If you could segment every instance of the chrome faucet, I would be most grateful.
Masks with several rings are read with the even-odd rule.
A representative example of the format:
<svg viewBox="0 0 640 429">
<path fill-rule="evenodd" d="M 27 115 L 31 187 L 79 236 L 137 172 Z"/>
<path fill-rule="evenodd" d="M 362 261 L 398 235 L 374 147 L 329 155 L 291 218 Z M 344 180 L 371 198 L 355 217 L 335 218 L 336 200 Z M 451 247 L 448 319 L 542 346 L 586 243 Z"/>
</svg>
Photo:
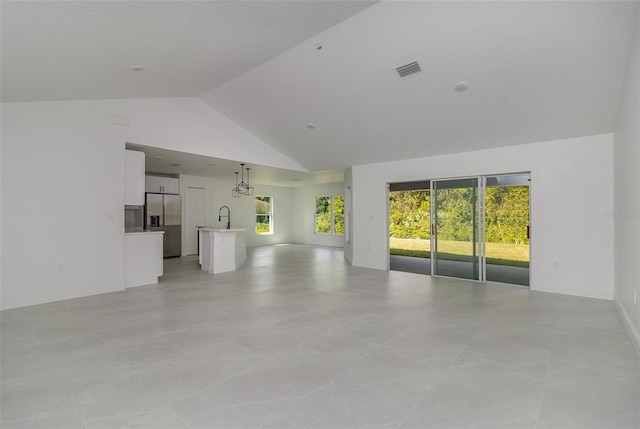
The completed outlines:
<svg viewBox="0 0 640 429">
<path fill-rule="evenodd" d="M 230 229 L 230 210 L 228 206 L 222 206 L 219 210 L 219 215 L 218 219 L 220 222 L 222 217 L 226 217 L 228 221 L 226 227 L 226 229 Z M 221 213 L 224 208 L 228 209 L 227 210 L 227 214 L 226 215 L 222 215 Z"/>
</svg>

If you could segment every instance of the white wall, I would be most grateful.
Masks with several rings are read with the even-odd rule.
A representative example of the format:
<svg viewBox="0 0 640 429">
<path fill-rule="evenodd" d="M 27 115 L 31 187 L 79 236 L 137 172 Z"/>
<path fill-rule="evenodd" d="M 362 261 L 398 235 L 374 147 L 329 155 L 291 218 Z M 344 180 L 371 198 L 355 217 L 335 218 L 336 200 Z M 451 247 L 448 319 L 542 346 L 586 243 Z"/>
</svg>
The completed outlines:
<svg viewBox="0 0 640 429">
<path fill-rule="evenodd" d="M 315 197 L 320 196 L 332 196 L 344 195 L 345 192 L 344 183 L 338 183 L 313 185 L 297 188 L 295 190 L 294 205 L 295 209 L 294 226 L 295 233 L 294 238 L 296 243 L 319 245 L 325 246 L 340 247 L 344 247 L 344 235 L 315 234 Z"/>
<path fill-rule="evenodd" d="M 125 142 L 129 142 L 295 170 L 303 170 L 299 165 L 252 135 L 198 99 L 192 98 L 73 101 L 65 102 L 3 103 L 2 108 L 1 128 L 2 146 L 2 234 L 1 306 L 6 309 L 124 289 L 123 255 L 124 155 Z M 282 227 L 282 234 L 266 238 L 249 239 L 249 245 L 265 244 L 271 240 L 290 240 L 293 234 Z M 128 118 L 128 126 L 114 125 L 112 121 L 113 114 Z M 276 202 L 287 208 L 286 191 Z M 57 265 L 64 265 L 64 273 L 57 273 Z M 214 200 L 214 207 L 225 204 Z M 281 215 L 284 222 L 290 214 Z"/>
<path fill-rule="evenodd" d="M 634 300 L 634 293 L 640 295 L 640 129 L 640 8 L 636 15 L 636 25 L 627 68 L 622 100 L 615 132 L 614 158 L 615 184 L 614 190 L 615 210 L 613 214 L 615 225 L 615 299 L 628 327 L 638 346 L 640 347 L 640 296 Z"/>
<path fill-rule="evenodd" d="M 123 228 L 125 137 L 122 127 L 112 126 L 110 113 L 86 108 L 87 103 L 41 103 L 5 104 L 2 108 L 2 230 L 2 309 L 10 308 L 120 290 L 124 287 L 124 251 Z M 64 273 L 58 273 L 58 265 L 64 265 Z"/>
<path fill-rule="evenodd" d="M 387 237 L 387 183 L 416 180 L 531 171 L 531 289 L 535 290 L 606 299 L 613 299 L 613 220 L 610 214 L 613 209 L 613 134 L 600 135 L 442 156 L 357 166 L 352 167 L 353 205 L 353 265 L 385 270 L 388 260 Z M 560 269 L 553 269 L 554 260 L 560 263 Z"/>
</svg>

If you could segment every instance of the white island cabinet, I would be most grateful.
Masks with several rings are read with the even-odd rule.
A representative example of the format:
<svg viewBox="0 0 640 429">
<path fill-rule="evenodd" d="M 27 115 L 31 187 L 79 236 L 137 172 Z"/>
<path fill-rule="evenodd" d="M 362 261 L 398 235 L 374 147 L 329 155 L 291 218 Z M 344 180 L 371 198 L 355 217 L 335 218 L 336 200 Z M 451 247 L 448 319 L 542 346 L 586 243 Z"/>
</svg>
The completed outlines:
<svg viewBox="0 0 640 429">
<path fill-rule="evenodd" d="M 201 269 L 207 271 L 212 274 L 222 273 L 236 270 L 247 260 L 246 249 L 246 229 L 227 229 L 199 228 L 200 240 L 200 257 Z"/>
<path fill-rule="evenodd" d="M 132 287 L 157 283 L 159 277 L 163 275 L 163 231 L 144 231 L 140 232 L 135 232 L 125 233 L 125 287 L 129 288 Z"/>
</svg>

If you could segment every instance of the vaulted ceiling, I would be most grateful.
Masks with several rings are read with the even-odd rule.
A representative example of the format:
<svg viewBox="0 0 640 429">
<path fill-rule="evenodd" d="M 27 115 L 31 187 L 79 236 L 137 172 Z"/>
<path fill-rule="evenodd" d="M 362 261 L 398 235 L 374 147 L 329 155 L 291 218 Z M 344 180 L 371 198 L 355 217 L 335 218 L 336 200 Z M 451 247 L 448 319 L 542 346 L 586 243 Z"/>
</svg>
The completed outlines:
<svg viewBox="0 0 640 429">
<path fill-rule="evenodd" d="M 609 132 L 614 128 L 638 1 L 594 2 L 471 2 L 247 1 L 103 2 L 71 1 L 17 2 L 2 1 L 2 102 L 92 99 L 175 97 L 197 97 L 310 171 L 333 170 L 360 164 L 465 151 Z M 423 71 L 401 80 L 393 68 L 416 60 Z M 145 66 L 140 72 L 130 69 L 135 66 Z"/>
<path fill-rule="evenodd" d="M 311 1 L 84 1 L 8 1 L 2 0 L 2 101 L 24 101 L 180 97 L 197 96 L 267 61 L 369 6 L 372 2 Z M 146 70 L 136 73 L 131 67 L 146 66 Z"/>
</svg>

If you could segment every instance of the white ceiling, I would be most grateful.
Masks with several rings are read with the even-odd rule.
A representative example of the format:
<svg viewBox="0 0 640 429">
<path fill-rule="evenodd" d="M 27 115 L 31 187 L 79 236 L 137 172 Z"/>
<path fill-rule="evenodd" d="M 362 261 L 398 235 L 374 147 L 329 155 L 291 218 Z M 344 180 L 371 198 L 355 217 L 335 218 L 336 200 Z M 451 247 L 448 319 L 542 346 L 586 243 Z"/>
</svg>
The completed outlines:
<svg viewBox="0 0 640 429">
<path fill-rule="evenodd" d="M 2 101 L 25 101 L 177 97 L 200 95 L 274 57 L 369 6 L 373 2 L 351 1 L 20 1 L 2 0 L 1 4 L 2 64 Z M 129 68 L 136 65 L 147 65 L 145 72 L 134 72 Z"/>
<path fill-rule="evenodd" d="M 11 2 L 2 0 L 2 101 L 198 96 L 244 128 L 311 171 L 338 170 L 353 165 L 449 153 L 609 132 L 613 131 L 638 1 L 594 2 L 481 2 L 387 1 L 379 3 L 346 1 L 140 2 Z M 392 67 L 418 59 L 425 72 L 400 81 Z M 463 93 L 452 90 L 457 81 L 467 81 L 471 87 Z M 136 73 L 128 68 L 141 63 L 148 69 Z"/>
</svg>

